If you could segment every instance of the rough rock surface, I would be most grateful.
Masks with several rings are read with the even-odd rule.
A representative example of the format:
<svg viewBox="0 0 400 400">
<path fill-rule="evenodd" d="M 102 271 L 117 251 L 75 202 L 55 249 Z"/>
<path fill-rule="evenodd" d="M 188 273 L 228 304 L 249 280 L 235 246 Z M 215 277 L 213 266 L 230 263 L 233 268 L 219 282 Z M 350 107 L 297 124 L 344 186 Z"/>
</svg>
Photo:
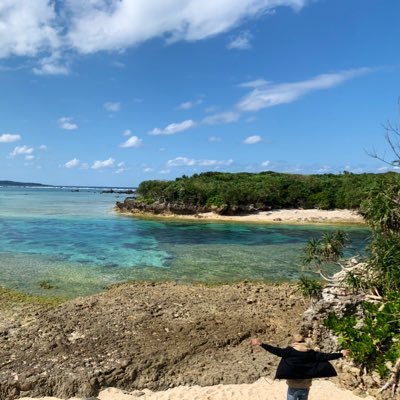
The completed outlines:
<svg viewBox="0 0 400 400">
<path fill-rule="evenodd" d="M 216 206 L 199 206 L 181 203 L 175 203 L 157 202 L 149 204 L 139 201 L 132 197 L 128 197 L 122 202 L 116 202 L 116 209 L 122 212 L 138 213 L 161 214 L 190 215 L 195 215 L 201 213 L 214 212 L 220 215 L 236 215 L 252 213 L 255 212 L 268 210 L 265 207 L 261 208 L 251 204 L 249 205 L 240 205 L 236 206 L 224 204 L 218 207 Z"/>
<path fill-rule="evenodd" d="M 304 311 L 308 304 L 293 286 L 246 283 L 210 287 L 169 283 L 132 283 L 114 287 L 102 294 L 74 300 L 55 307 L 28 307 L 5 309 L 1 303 L 2 323 L 0 327 L 0 399 L 10 400 L 25 396 L 87 397 L 94 396 L 103 388 L 111 386 L 128 390 L 147 388 L 155 390 L 185 384 L 211 385 L 219 383 L 248 383 L 256 380 L 262 375 L 273 376 L 278 359 L 268 353 L 253 352 L 248 339 L 256 335 L 276 345 L 287 345 L 291 334 L 297 331 Z"/>
</svg>

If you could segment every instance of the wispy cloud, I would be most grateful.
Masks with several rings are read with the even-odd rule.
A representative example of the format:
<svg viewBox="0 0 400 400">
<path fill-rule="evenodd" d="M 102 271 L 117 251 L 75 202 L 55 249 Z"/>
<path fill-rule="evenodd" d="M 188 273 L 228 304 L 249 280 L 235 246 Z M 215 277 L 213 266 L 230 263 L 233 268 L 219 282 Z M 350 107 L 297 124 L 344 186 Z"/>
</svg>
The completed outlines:
<svg viewBox="0 0 400 400">
<path fill-rule="evenodd" d="M 73 122 L 72 118 L 68 117 L 60 117 L 58 121 L 60 128 L 66 130 L 74 130 L 78 129 L 78 125 L 77 124 Z"/>
<path fill-rule="evenodd" d="M 115 172 L 116 174 L 120 174 L 126 171 L 127 169 L 124 162 L 119 162 L 117 165 L 117 170 Z"/>
<path fill-rule="evenodd" d="M 308 80 L 290 83 L 273 84 L 265 81 L 265 85 L 261 85 L 262 81 L 255 81 L 247 83 L 248 87 L 257 82 L 257 86 L 236 105 L 236 109 L 242 112 L 253 112 L 258 110 L 283 104 L 291 103 L 308 94 L 314 91 L 332 88 L 346 81 L 366 74 L 373 71 L 369 68 L 361 68 L 328 74 L 322 74 Z M 244 83 L 243 87 L 246 87 Z"/>
<path fill-rule="evenodd" d="M 272 82 L 270 82 L 263 79 L 258 79 L 251 81 L 240 84 L 239 87 L 248 88 L 253 88 L 262 87 L 267 85 Z"/>
<path fill-rule="evenodd" d="M 248 145 L 255 144 L 256 144 L 262 141 L 262 137 L 258 135 L 253 135 L 255 136 L 250 136 L 246 138 L 243 142 L 243 143 Z"/>
<path fill-rule="evenodd" d="M 233 160 L 225 160 L 217 161 L 219 160 L 199 159 L 193 159 L 186 157 L 178 157 L 176 158 L 168 161 L 167 164 L 169 167 L 192 166 L 208 166 L 206 167 L 222 165 L 227 166 L 231 165 L 233 162 Z"/>
<path fill-rule="evenodd" d="M 64 166 L 69 169 L 75 168 L 79 166 L 80 164 L 80 160 L 76 158 L 73 159 L 65 163 Z"/>
<path fill-rule="evenodd" d="M 131 137 L 121 144 L 120 143 L 120 147 L 125 148 L 140 147 L 142 143 L 142 141 L 139 137 L 135 136 L 131 136 Z"/>
<path fill-rule="evenodd" d="M 248 31 L 242 31 L 238 36 L 234 38 L 228 43 L 227 47 L 230 49 L 244 50 L 248 50 L 252 48 L 251 43 L 252 36 L 250 32 Z"/>
<path fill-rule="evenodd" d="M 68 75 L 70 72 L 69 66 L 68 66 L 66 61 L 62 59 L 61 53 L 55 50 L 49 57 L 45 57 L 39 60 L 38 66 L 33 68 L 34 74 L 39 75 Z"/>
<path fill-rule="evenodd" d="M 222 124 L 231 123 L 237 121 L 240 117 L 240 113 L 236 111 L 226 111 L 228 112 L 224 112 L 215 114 L 205 117 L 202 121 L 203 124 L 209 125 Z"/>
<path fill-rule="evenodd" d="M 112 64 L 114 67 L 119 68 L 125 68 L 125 63 L 118 61 L 114 61 Z"/>
<path fill-rule="evenodd" d="M 177 107 L 182 110 L 187 110 L 193 108 L 193 102 L 189 101 L 187 102 L 182 103 Z"/>
<path fill-rule="evenodd" d="M 203 101 L 202 99 L 198 99 L 194 101 L 189 101 L 181 103 L 178 107 L 178 109 L 183 110 L 188 110 L 193 108 L 203 103 Z"/>
<path fill-rule="evenodd" d="M 1 134 L 0 137 L 0 143 L 10 143 L 15 142 L 21 140 L 21 135 L 19 134 Z"/>
<path fill-rule="evenodd" d="M 107 111 L 112 112 L 116 112 L 120 111 L 121 107 L 121 104 L 118 102 L 106 102 L 105 104 L 104 102 L 104 107 Z"/>
<path fill-rule="evenodd" d="M 185 120 L 185 121 L 178 123 L 172 123 L 162 129 L 158 128 L 155 128 L 148 133 L 151 135 L 173 135 L 179 132 L 181 132 L 189 129 L 194 127 L 196 125 L 194 121 L 192 120 Z"/>
<path fill-rule="evenodd" d="M 34 151 L 34 149 L 35 148 L 24 145 L 23 146 L 19 146 L 15 147 L 13 151 L 10 154 L 11 157 L 15 157 L 15 156 L 23 154 L 27 155 L 28 154 L 32 154 Z"/>
<path fill-rule="evenodd" d="M 113 168 L 114 166 L 115 161 L 113 158 L 109 158 L 105 160 L 95 160 L 91 167 L 93 169 L 100 169 Z"/>
<path fill-rule="evenodd" d="M 150 135 L 170 135 L 201 125 L 212 125 L 232 123 L 238 121 L 243 113 L 256 112 L 262 109 L 276 106 L 293 102 L 314 91 L 333 88 L 348 80 L 373 72 L 375 69 L 367 68 L 359 68 L 340 72 L 328 74 L 322 74 L 308 80 L 298 82 L 274 84 L 269 81 L 259 79 L 243 83 L 239 86 L 245 88 L 251 88 L 252 90 L 234 106 L 232 110 L 221 112 L 206 116 L 200 121 L 187 120 L 180 123 L 173 123 L 162 129 L 156 128 L 149 132 Z M 262 139 L 258 136 L 252 136 L 245 140 L 244 144 L 254 144 Z M 250 123 L 253 119 L 251 118 L 246 121 Z M 188 103 L 185 107 L 190 108 Z"/>
</svg>

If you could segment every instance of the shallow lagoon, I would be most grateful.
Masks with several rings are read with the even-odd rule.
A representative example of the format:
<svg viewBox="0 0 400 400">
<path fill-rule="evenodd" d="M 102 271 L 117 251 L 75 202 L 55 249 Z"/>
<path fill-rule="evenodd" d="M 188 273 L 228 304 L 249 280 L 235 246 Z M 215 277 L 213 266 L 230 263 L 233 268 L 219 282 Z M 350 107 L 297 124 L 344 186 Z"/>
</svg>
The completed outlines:
<svg viewBox="0 0 400 400">
<path fill-rule="evenodd" d="M 308 239 L 338 228 L 333 226 L 309 225 L 269 225 L 231 223 L 146 220 L 116 214 L 113 210 L 115 202 L 124 198 L 125 194 L 102 194 L 100 189 L 81 189 L 77 192 L 67 188 L 0 188 L 0 284 L 31 293 L 73 297 L 99 292 L 111 284 L 128 280 L 172 280 L 180 282 L 203 282 L 212 283 L 224 281 L 255 280 L 284 281 L 297 279 L 302 273 L 300 266 L 301 251 Z M 339 227 L 348 232 L 353 240 L 354 251 L 363 250 L 368 233 L 364 227 Z M 53 289 L 43 289 L 43 283 L 49 283 Z"/>
</svg>

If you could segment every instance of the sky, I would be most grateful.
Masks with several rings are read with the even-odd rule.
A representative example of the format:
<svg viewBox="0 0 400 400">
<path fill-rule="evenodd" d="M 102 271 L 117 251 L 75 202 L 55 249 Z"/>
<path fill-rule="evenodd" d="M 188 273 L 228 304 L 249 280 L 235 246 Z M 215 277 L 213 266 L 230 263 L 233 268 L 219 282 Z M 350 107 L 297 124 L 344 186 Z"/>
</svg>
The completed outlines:
<svg viewBox="0 0 400 400">
<path fill-rule="evenodd" d="M 394 168 L 370 156 L 375 151 L 382 156 L 389 148 L 384 136 L 388 123 L 396 127 L 399 120 L 400 72 L 400 0 L 36 0 L 0 0 L 0 179 L 58 185 L 133 187 L 148 179 L 168 180 L 205 171 L 250 172 L 272 171 L 305 174 L 383 172 Z"/>
</svg>

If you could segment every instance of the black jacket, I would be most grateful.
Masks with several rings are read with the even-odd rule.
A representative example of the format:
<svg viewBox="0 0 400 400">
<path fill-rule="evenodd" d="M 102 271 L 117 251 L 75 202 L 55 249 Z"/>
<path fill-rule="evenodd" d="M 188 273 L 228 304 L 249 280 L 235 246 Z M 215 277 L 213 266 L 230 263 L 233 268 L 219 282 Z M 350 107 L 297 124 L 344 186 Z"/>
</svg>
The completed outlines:
<svg viewBox="0 0 400 400">
<path fill-rule="evenodd" d="M 276 372 L 275 379 L 298 379 L 319 378 L 336 376 L 337 374 L 333 366 L 328 361 L 342 358 L 342 353 L 323 353 L 312 350 L 304 351 L 299 351 L 291 347 L 283 348 L 275 347 L 264 343 L 260 346 L 267 351 L 282 358 L 279 364 Z"/>
</svg>

